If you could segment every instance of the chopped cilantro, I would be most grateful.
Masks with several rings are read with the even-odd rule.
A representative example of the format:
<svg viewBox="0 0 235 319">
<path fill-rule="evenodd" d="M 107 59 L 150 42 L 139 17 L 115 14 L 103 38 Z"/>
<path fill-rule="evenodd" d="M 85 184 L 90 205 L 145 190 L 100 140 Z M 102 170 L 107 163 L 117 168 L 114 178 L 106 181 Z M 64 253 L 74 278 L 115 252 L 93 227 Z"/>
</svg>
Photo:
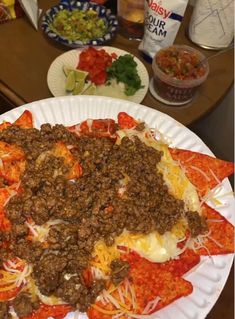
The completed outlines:
<svg viewBox="0 0 235 319">
<path fill-rule="evenodd" d="M 136 91 L 137 91 L 144 86 L 141 85 L 141 80 L 138 74 L 137 69 L 137 64 L 134 60 L 133 56 L 129 54 L 125 54 L 125 55 L 120 56 L 117 60 L 113 61 L 112 65 L 107 70 L 107 72 L 109 79 L 116 78 L 117 82 L 121 82 L 125 84 L 125 94 L 128 96 L 134 95 Z"/>
</svg>

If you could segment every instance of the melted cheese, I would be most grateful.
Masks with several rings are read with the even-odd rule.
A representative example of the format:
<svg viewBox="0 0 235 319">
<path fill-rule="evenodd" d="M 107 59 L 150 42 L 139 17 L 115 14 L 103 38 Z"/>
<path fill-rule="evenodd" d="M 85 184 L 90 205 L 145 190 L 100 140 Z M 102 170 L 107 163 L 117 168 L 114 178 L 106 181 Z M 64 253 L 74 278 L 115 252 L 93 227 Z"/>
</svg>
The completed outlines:
<svg viewBox="0 0 235 319">
<path fill-rule="evenodd" d="M 122 235 L 118 237 L 116 241 L 118 245 L 122 245 L 131 249 L 137 252 L 141 256 L 153 262 L 163 262 L 167 261 L 176 257 L 180 254 L 181 250 L 177 246 L 179 241 L 176 235 L 172 234 L 171 232 L 167 232 L 163 235 L 159 235 L 157 232 L 153 232 L 147 235 L 133 235 L 125 231 Z"/>
</svg>

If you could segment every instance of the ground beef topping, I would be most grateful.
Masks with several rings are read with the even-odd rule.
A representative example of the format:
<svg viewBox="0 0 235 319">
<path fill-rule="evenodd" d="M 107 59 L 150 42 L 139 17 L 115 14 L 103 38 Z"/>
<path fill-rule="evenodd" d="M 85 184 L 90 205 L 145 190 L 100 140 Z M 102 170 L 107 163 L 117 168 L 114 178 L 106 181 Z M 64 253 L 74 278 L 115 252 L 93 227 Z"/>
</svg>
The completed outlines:
<svg viewBox="0 0 235 319">
<path fill-rule="evenodd" d="M 117 285 L 123 281 L 128 275 L 129 274 L 130 266 L 128 262 L 116 259 L 112 261 L 110 266 L 111 270 L 111 279 L 114 284 Z"/>
<path fill-rule="evenodd" d="M 6 303 L 2 302 L 0 302 L 0 319 L 7 319 L 9 318 L 8 313 L 8 307 Z"/>
<path fill-rule="evenodd" d="M 12 305 L 14 309 L 14 310 L 19 317 L 22 317 L 27 316 L 31 314 L 33 310 L 38 309 L 39 305 L 39 303 L 40 302 L 36 301 L 33 302 L 30 296 L 25 293 L 21 293 L 12 301 Z"/>
<path fill-rule="evenodd" d="M 156 166 L 161 159 L 162 153 L 152 148 L 147 146 L 136 137 L 131 139 L 124 137 L 118 146 L 112 139 L 89 137 L 83 136 L 78 138 L 61 125 L 52 126 L 48 124 L 43 124 L 41 130 L 33 129 L 25 130 L 15 126 L 10 127 L 0 133 L 0 140 L 10 143 L 14 143 L 23 148 L 26 155 L 26 168 L 21 180 L 22 191 L 10 199 L 6 207 L 6 214 L 12 224 L 12 230 L 4 235 L 0 234 L 0 242 L 6 240 L 10 243 L 8 251 L 2 249 L 3 257 L 0 261 L 15 256 L 23 259 L 32 264 L 33 270 L 32 275 L 41 293 L 47 296 L 53 295 L 62 299 L 71 305 L 85 311 L 105 286 L 104 280 L 95 280 L 87 286 L 82 274 L 89 264 L 94 246 L 98 240 L 103 239 L 107 245 L 112 245 L 115 238 L 125 230 L 137 233 L 149 233 L 156 229 L 161 235 L 170 230 L 184 215 L 184 203 L 170 195 L 161 174 L 157 171 Z M 67 178 L 68 169 L 62 157 L 53 155 L 51 151 L 56 143 L 61 141 L 71 148 L 71 153 L 82 166 L 82 176 L 74 181 Z M 46 249 L 43 241 L 28 240 L 29 230 L 26 224 L 31 221 L 40 226 L 54 220 L 58 221 L 50 226 L 45 240 L 47 244 Z M 111 264 L 111 278 L 114 284 L 118 284 L 128 275 L 129 265 L 125 262 L 115 259 Z M 34 305 L 30 303 L 28 295 L 20 294 L 14 301 L 14 306 L 19 315 L 26 316 L 33 310 Z M 189 226 L 196 236 L 201 230 L 200 217 L 188 213 L 187 217 Z M 0 313 L 4 313 L 4 303 L 0 308 Z M 141 130 L 145 127 L 141 124 L 137 129 Z"/>
</svg>

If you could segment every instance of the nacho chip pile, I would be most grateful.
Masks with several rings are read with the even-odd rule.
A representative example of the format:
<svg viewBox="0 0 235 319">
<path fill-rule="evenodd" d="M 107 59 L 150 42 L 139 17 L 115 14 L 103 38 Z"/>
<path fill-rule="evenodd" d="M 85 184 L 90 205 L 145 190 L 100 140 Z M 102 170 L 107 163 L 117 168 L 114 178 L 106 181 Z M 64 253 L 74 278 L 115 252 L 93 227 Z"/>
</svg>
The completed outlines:
<svg viewBox="0 0 235 319">
<path fill-rule="evenodd" d="M 200 263 L 200 256 L 227 254 L 234 253 L 233 239 L 234 235 L 234 226 L 220 214 L 204 202 L 205 196 L 218 185 L 226 177 L 234 173 L 234 164 L 202 154 L 186 150 L 168 148 L 174 161 L 179 162 L 189 180 L 195 187 L 201 200 L 201 213 L 207 222 L 207 234 L 190 242 L 188 233 L 179 246 L 183 250 L 178 258 L 162 263 L 154 263 L 142 257 L 135 252 L 120 246 L 120 259 L 128 263 L 130 267 L 129 276 L 117 286 L 111 284 L 107 286 L 101 297 L 89 309 L 87 313 L 90 319 L 114 319 L 135 318 L 135 315 L 148 315 L 170 304 L 181 297 L 185 297 L 192 293 L 193 287 L 191 283 L 182 277 Z M 11 197 L 21 191 L 20 181 L 25 169 L 26 164 L 24 151 L 18 146 L 0 141 L 0 231 L 8 231 L 12 225 L 5 215 L 4 208 Z M 68 127 L 69 131 L 79 136 L 83 135 L 94 137 L 116 139 L 116 122 L 111 119 L 94 120 L 91 125 L 87 120 L 78 125 Z M 79 178 L 83 172 L 81 165 L 74 157 L 72 153 L 63 142 L 58 142 L 51 151 L 54 156 L 62 157 L 68 168 L 67 179 L 73 179 Z M 49 306 L 41 303 L 40 309 L 34 311 L 31 316 L 24 317 L 24 319 L 45 319 L 51 316 L 59 319 L 64 317 L 72 309 L 69 305 Z M 5 122 L 0 125 L 0 130 L 4 130 L 13 125 L 26 129 L 33 128 L 32 114 L 27 110 L 13 123 Z M 132 130 L 138 127 L 141 123 L 124 112 L 119 112 L 118 117 L 119 129 Z M 0 302 L 18 294 L 16 288 L 8 291 L 0 285 Z M 88 284 L 92 281 L 91 269 L 88 270 L 85 276 Z M 7 246 L 6 242 L 0 243 Z M 1 287 L 6 293 L 1 292 Z"/>
</svg>

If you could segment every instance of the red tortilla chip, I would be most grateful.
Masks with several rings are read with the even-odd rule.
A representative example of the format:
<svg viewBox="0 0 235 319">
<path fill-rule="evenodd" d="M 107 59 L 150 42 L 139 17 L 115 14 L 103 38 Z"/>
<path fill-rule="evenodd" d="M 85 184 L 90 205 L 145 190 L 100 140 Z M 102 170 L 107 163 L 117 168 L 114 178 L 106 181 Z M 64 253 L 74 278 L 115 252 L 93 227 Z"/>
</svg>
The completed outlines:
<svg viewBox="0 0 235 319">
<path fill-rule="evenodd" d="M 25 160 L 22 160 L 18 161 L 4 162 L 2 167 L 0 169 L 0 175 L 10 184 L 19 182 L 22 175 L 25 169 Z"/>
<path fill-rule="evenodd" d="M 67 147 L 63 142 L 57 142 L 55 146 L 52 151 L 54 156 L 61 157 L 65 158 L 64 159 L 64 164 L 70 167 L 69 171 L 66 177 L 67 179 L 71 179 L 78 178 L 82 175 L 82 168 L 80 164 L 74 157 L 70 151 Z"/>
<path fill-rule="evenodd" d="M 79 162 L 77 162 L 79 161 L 75 162 L 73 166 L 71 168 L 66 176 L 67 179 L 70 180 L 77 178 L 78 178 L 82 175 L 83 171 L 81 166 Z"/>
<path fill-rule="evenodd" d="M 4 130 L 5 129 L 10 126 L 11 126 L 13 125 L 9 122 L 4 122 L 0 124 L 0 131 Z"/>
<path fill-rule="evenodd" d="M 196 250 L 198 254 L 203 255 L 211 255 L 228 254 L 234 252 L 234 226 L 221 215 L 221 214 L 210 207 L 204 203 L 202 210 L 203 215 L 206 217 L 209 229 L 209 237 L 204 237 L 203 245 L 207 248 L 201 248 Z"/>
<path fill-rule="evenodd" d="M 23 287 L 17 287 L 15 288 L 9 288 L 9 290 L 0 291 L 0 302 L 8 301 L 9 299 L 13 299 L 18 294 L 22 288 Z M 8 286 L 5 286 L 5 288 L 6 290 Z"/>
<path fill-rule="evenodd" d="M 137 253 L 133 252 L 123 255 L 121 259 L 128 261 L 131 269 L 130 274 L 131 281 L 134 285 L 137 292 L 137 303 L 139 304 L 142 311 L 148 302 L 159 296 L 161 297 L 161 302 L 159 302 L 155 311 L 169 304 L 182 296 L 186 296 L 192 292 L 192 284 L 179 277 L 188 271 L 200 261 L 200 257 L 190 250 L 181 255 L 178 260 L 174 260 L 163 263 L 153 263 L 139 256 Z"/>
<path fill-rule="evenodd" d="M 124 112 L 120 112 L 118 115 L 118 124 L 121 129 L 129 129 L 134 128 L 140 123 L 137 121 L 132 117 L 126 113 Z"/>
<path fill-rule="evenodd" d="M 5 216 L 4 207 L 6 205 L 7 201 L 11 194 L 14 189 L 11 187 L 7 187 L 3 188 L 0 188 L 0 229 L 1 231 L 5 231 L 10 230 L 11 226 L 11 224 L 7 217 Z"/>
<path fill-rule="evenodd" d="M 50 317 L 52 317 L 58 319 L 62 319 L 72 310 L 71 306 L 67 305 L 62 305 L 50 306 L 45 304 L 41 304 L 39 308 L 32 313 L 32 314 L 28 316 L 22 317 L 19 319 L 47 319 Z"/>
<path fill-rule="evenodd" d="M 14 125 L 16 125 L 23 129 L 26 129 L 33 128 L 33 120 L 31 112 L 27 110 L 25 110 L 22 114 L 13 124 Z"/>
<path fill-rule="evenodd" d="M 63 157 L 64 159 L 64 163 L 71 166 L 74 162 L 74 158 L 70 151 L 67 147 L 63 142 L 57 142 L 53 148 L 52 152 L 55 157 Z"/>
<path fill-rule="evenodd" d="M 132 265 L 133 267 L 136 263 L 140 262 L 141 264 L 143 259 L 145 264 L 149 263 L 149 266 L 155 267 L 163 270 L 171 272 L 174 275 L 179 277 L 183 275 L 193 268 L 194 267 L 200 262 L 200 256 L 192 250 L 191 249 L 187 249 L 180 255 L 179 255 L 178 259 L 174 259 L 163 263 L 153 263 L 145 259 L 133 251 L 129 253 L 122 256 L 122 259 L 128 261 L 128 263 Z"/>
<path fill-rule="evenodd" d="M 185 274 L 186 273 L 198 264 L 199 264 L 200 260 L 200 256 L 192 250 L 188 248 L 185 252 L 180 255 L 178 259 L 171 260 L 167 262 L 160 264 L 159 263 L 159 268 L 162 269 L 166 270 L 179 277 Z"/>
<path fill-rule="evenodd" d="M 114 312 L 115 308 L 113 305 L 114 304 L 109 303 L 104 306 L 100 301 L 96 302 L 94 307 L 92 306 L 88 309 L 87 314 L 88 318 L 91 319 L 111 319 L 113 318 L 115 314 L 111 314 L 111 312 Z M 123 316 L 118 317 L 118 319 L 127 319 L 127 317 L 123 315 Z M 105 313 L 102 312 L 97 309 L 101 308 Z M 99 307 L 100 308 L 95 308 L 95 307 Z M 110 311 L 110 315 L 109 313 Z"/>
<path fill-rule="evenodd" d="M 16 145 L 9 144 L 2 141 L 0 141 L 0 157 L 3 162 L 6 161 L 15 161 L 24 159 L 25 155 L 23 149 Z"/>
<path fill-rule="evenodd" d="M 150 263 L 146 262 L 143 258 L 142 261 L 137 263 L 134 267 L 131 267 L 130 276 L 131 280 L 134 285 L 136 292 L 136 297 L 138 305 L 142 311 L 143 311 L 147 303 L 153 300 L 158 296 L 161 298 L 155 309 L 152 309 L 151 313 L 164 307 L 183 296 L 186 296 L 192 293 L 193 287 L 191 283 L 187 281 L 182 278 L 176 276 L 170 272 L 159 268 L 160 267 L 155 267 Z"/>
<path fill-rule="evenodd" d="M 9 187 L 4 187 L 6 188 L 0 188 L 0 210 L 1 212 L 3 208 L 9 196 L 10 196 Z"/>
<path fill-rule="evenodd" d="M 225 178 L 234 173 L 234 163 L 228 162 L 203 154 L 187 150 L 175 149 L 169 149 L 173 159 L 180 162 L 183 167 L 185 168 L 187 176 L 192 183 L 197 189 L 200 196 L 203 197 L 207 192 L 215 187 L 218 183 L 218 181 L 221 181 Z"/>
<path fill-rule="evenodd" d="M 71 132 L 74 133 L 79 137 L 84 135 L 87 136 L 100 138 L 105 137 L 112 138 L 116 138 L 115 132 L 116 133 L 117 126 L 114 120 L 112 119 L 97 119 L 91 120 L 93 119 L 89 119 L 85 121 L 84 121 L 77 125 L 74 125 L 66 128 Z"/>
<path fill-rule="evenodd" d="M 145 314 L 150 314 L 164 307 L 183 296 L 186 296 L 192 293 L 193 288 L 191 283 L 162 267 L 159 267 L 160 264 L 151 262 L 141 257 L 136 252 L 130 252 L 132 253 L 125 254 L 122 259 L 128 261 L 130 265 L 129 282 L 133 287 L 131 288 L 134 289 L 136 298 L 136 309 L 132 309 L 134 304 L 130 303 L 131 298 L 125 299 L 125 305 L 130 313 L 142 314 L 149 302 L 151 302 L 160 296 L 160 298 L 155 307 L 148 310 Z M 117 309 L 110 303 L 104 305 L 99 301 L 88 310 L 88 317 L 91 319 L 111 319 Z M 112 295 L 117 301 L 121 303 L 120 296 L 116 289 L 112 294 Z M 120 286 L 121 290 L 125 292 L 126 288 L 124 281 Z M 178 268 L 177 264 L 173 270 L 173 265 L 170 269 L 173 271 Z M 126 318 L 124 314 L 121 318 Z M 197 260 L 201 258 L 197 256 Z M 182 269 L 179 273 L 183 273 Z M 103 311 L 100 311 L 100 307 Z"/>
</svg>

